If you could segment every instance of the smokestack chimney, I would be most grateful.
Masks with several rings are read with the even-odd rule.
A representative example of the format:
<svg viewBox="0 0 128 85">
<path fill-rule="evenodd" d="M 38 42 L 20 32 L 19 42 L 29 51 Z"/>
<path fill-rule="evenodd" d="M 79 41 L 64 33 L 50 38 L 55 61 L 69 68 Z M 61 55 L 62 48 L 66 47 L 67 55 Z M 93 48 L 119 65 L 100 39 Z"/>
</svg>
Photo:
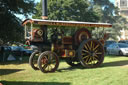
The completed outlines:
<svg viewBox="0 0 128 85">
<path fill-rule="evenodd" d="M 44 19 L 44 20 L 48 18 L 47 15 L 47 0 L 42 0 L 42 19 Z"/>
<path fill-rule="evenodd" d="M 44 19 L 44 20 L 48 19 L 47 14 L 47 0 L 42 0 L 42 19 Z M 44 42 L 47 42 L 47 25 L 42 25 L 41 28 L 44 32 L 44 35 L 41 37 L 44 38 Z"/>
</svg>

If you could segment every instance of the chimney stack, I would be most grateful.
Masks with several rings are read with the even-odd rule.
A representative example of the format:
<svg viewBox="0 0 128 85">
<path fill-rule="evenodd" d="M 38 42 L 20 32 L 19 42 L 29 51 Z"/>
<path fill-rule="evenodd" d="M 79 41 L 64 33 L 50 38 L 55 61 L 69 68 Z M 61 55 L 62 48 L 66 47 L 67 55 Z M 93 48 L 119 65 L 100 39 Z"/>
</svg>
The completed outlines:
<svg viewBox="0 0 128 85">
<path fill-rule="evenodd" d="M 47 0 L 42 0 L 42 19 L 44 20 L 48 19 L 47 14 Z M 47 42 L 47 25 L 42 25 L 41 28 L 44 32 L 43 36 L 41 37 L 44 38 L 44 42 Z"/>
<path fill-rule="evenodd" d="M 42 0 L 42 19 L 44 19 L 44 20 L 48 18 L 47 15 L 47 0 Z"/>
</svg>

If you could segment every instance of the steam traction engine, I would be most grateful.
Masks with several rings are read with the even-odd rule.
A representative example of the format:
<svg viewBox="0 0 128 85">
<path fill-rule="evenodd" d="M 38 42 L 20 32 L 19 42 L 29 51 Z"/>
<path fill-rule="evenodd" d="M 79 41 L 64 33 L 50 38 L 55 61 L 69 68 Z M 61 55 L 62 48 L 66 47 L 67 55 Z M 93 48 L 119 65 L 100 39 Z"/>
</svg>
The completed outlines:
<svg viewBox="0 0 128 85">
<path fill-rule="evenodd" d="M 33 52 L 31 56 L 30 57 L 29 62 L 32 68 L 36 70 L 40 69 L 41 71 L 45 73 L 52 72 L 56 71 L 59 65 L 59 58 L 64 59 L 66 60 L 67 64 L 71 65 L 72 66 L 76 66 L 80 64 L 84 67 L 93 68 L 93 67 L 97 67 L 103 62 L 104 58 L 104 42 L 106 39 L 106 34 L 102 39 L 96 40 L 98 39 L 93 39 L 91 38 L 91 34 L 88 29 L 84 28 L 83 27 L 107 27 L 107 28 L 112 26 L 111 24 L 103 23 L 95 23 L 85 22 L 67 21 L 59 21 L 35 19 L 28 19 L 23 22 L 23 26 L 25 26 L 25 34 L 26 44 L 31 45 L 35 45 L 38 47 L 38 51 Z M 77 27 L 81 27 L 83 28 L 79 29 L 75 32 L 73 36 L 64 36 L 64 32 L 60 31 L 60 33 L 57 29 L 61 26 L 70 26 Z M 50 26 L 50 28 L 55 30 L 51 36 L 50 40 L 47 39 L 48 32 L 45 26 Z M 54 28 L 55 27 L 56 25 L 56 28 Z M 36 27 L 38 28 L 33 28 Z M 51 27 L 53 26 L 53 28 Z"/>
<path fill-rule="evenodd" d="M 82 27 L 112 27 L 112 25 L 111 24 L 103 23 L 94 23 L 86 22 L 68 21 L 63 21 L 47 20 L 47 0 L 42 0 L 42 6 L 43 10 L 42 15 L 43 15 L 42 19 L 25 19 L 27 20 L 23 21 L 23 25 L 25 28 L 25 34 L 26 44 L 30 45 L 34 45 L 38 47 L 38 51 L 33 52 L 29 59 L 29 62 L 32 68 L 36 70 L 40 69 L 42 72 L 47 73 L 56 71 L 59 65 L 59 58 L 65 59 L 67 63 L 68 64 L 72 66 L 76 66 L 80 64 L 84 67 L 93 68 L 93 67 L 97 67 L 103 62 L 104 58 L 104 42 L 106 39 L 106 34 L 102 39 L 96 40 L 98 39 L 92 39 L 91 33 L 90 33 L 88 29 Z M 58 29 L 62 26 L 71 26 L 76 28 L 77 27 L 81 27 L 81 29 L 79 29 L 71 36 L 64 36 L 64 32 L 60 31 L 59 33 Z M 48 40 L 47 35 L 49 34 L 47 26 L 48 26 L 52 29 L 54 29 L 54 31 L 52 35 L 51 36 L 50 40 Z"/>
</svg>

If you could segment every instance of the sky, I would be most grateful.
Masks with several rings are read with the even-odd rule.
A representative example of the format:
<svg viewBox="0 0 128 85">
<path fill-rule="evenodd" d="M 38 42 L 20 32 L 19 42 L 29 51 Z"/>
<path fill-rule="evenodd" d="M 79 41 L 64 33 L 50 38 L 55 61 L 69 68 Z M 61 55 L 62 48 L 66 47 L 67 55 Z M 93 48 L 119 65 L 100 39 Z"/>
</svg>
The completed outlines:
<svg viewBox="0 0 128 85">
<path fill-rule="evenodd" d="M 116 1 L 114 0 L 109 0 L 113 3 Z"/>
</svg>

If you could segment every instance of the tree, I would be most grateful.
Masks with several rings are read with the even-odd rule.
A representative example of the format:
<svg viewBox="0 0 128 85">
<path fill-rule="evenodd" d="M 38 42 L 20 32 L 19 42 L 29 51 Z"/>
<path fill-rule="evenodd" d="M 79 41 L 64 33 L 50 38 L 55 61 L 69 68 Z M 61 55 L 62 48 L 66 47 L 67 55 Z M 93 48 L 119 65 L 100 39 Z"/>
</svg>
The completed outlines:
<svg viewBox="0 0 128 85">
<path fill-rule="evenodd" d="M 124 17 L 120 16 L 118 12 L 119 12 L 119 9 L 116 7 L 115 7 L 113 3 L 112 3 L 108 0 L 91 0 L 92 5 L 93 3 L 93 8 L 95 8 L 95 6 L 99 6 L 102 10 L 101 14 L 102 12 L 102 15 L 100 21 L 100 22 L 111 23 L 113 25 L 112 29 L 106 29 L 104 30 L 110 33 L 110 38 L 116 40 L 117 40 L 117 36 L 121 35 L 120 34 L 120 31 L 118 30 L 124 29 L 128 29 L 126 26 L 127 22 L 127 21 Z M 101 31 L 100 31 L 101 33 L 103 32 Z"/>
<path fill-rule="evenodd" d="M 88 0 L 48 0 L 48 19 L 57 20 L 65 20 L 69 21 L 67 20 L 82 21 L 88 21 L 95 22 L 99 20 L 99 14 L 98 16 L 99 12 L 98 14 L 99 11 L 96 11 L 90 8 L 90 2 L 89 4 Z M 41 12 L 42 3 L 40 3 L 42 2 L 38 3 L 36 7 L 37 11 L 35 15 L 34 14 L 33 18 L 41 18 L 42 10 Z"/>
<path fill-rule="evenodd" d="M 22 41 L 24 36 L 23 35 L 23 27 L 21 25 L 21 20 L 17 17 L 16 16 L 17 14 L 21 14 L 27 17 L 30 14 L 34 13 L 35 9 L 35 7 L 34 9 L 35 5 L 34 0 L 0 0 L 0 38 L 5 42 L 21 41 Z"/>
<path fill-rule="evenodd" d="M 81 21 L 92 22 L 96 22 L 100 20 L 100 15 L 101 9 L 98 8 L 92 9 L 90 2 L 87 0 L 48 0 L 48 19 L 53 20 L 57 20 L 72 21 Z M 41 19 L 42 13 L 41 9 L 42 5 L 42 2 L 41 2 L 39 3 L 38 3 L 36 7 L 37 11 L 35 15 L 32 17 L 35 18 Z M 72 34 L 74 33 L 74 29 L 67 29 L 69 30 L 65 29 L 68 27 L 64 28 L 64 30 L 66 34 L 67 35 Z"/>
<path fill-rule="evenodd" d="M 114 6 L 115 5 L 108 0 L 48 0 L 48 18 L 54 20 L 65 20 L 69 21 L 67 20 L 81 21 L 98 22 L 110 23 L 114 26 L 110 29 L 105 29 L 104 31 L 109 32 L 111 36 L 109 36 L 113 39 L 117 39 L 117 36 L 120 35 L 120 31 L 118 30 L 121 30 L 123 28 L 127 29 L 126 25 L 125 24 L 127 23 L 126 19 L 119 15 L 118 10 L 118 8 Z M 33 18 L 41 18 L 41 13 L 42 15 L 41 8 L 42 3 L 40 1 L 36 7 L 37 11 L 35 15 L 34 14 Z M 94 30 L 94 36 L 96 36 L 96 34 L 102 35 L 103 31 L 102 30 L 99 30 L 97 34 L 97 31 L 98 30 Z M 72 31 L 71 29 L 70 31 Z"/>
</svg>

